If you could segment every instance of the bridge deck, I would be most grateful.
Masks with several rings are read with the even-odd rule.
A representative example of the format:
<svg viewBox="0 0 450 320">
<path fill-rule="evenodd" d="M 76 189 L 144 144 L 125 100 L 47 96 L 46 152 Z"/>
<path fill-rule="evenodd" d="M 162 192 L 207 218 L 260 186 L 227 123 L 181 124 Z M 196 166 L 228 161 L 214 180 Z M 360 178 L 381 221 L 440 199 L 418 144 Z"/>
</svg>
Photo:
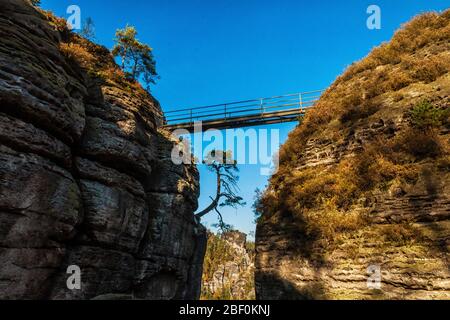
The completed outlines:
<svg viewBox="0 0 450 320">
<path fill-rule="evenodd" d="M 164 128 L 168 130 L 184 129 L 190 132 L 194 132 L 194 125 L 201 121 L 201 126 L 196 126 L 202 131 L 210 129 L 223 129 L 244 127 L 298 121 L 299 117 L 303 116 L 307 109 L 311 108 L 318 99 L 323 91 L 308 92 L 258 99 L 201 107 L 166 112 L 165 124 Z"/>
</svg>

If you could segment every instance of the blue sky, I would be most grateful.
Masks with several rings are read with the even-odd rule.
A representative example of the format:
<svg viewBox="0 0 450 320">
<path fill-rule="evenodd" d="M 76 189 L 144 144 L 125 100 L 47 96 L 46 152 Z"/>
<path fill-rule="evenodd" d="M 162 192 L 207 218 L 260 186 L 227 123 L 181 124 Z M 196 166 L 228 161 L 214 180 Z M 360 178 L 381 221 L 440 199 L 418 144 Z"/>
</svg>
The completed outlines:
<svg viewBox="0 0 450 320">
<path fill-rule="evenodd" d="M 294 0 L 290 1 L 242 0 L 174 0 L 170 1 L 108 0 L 42 0 L 42 7 L 53 11 L 59 16 L 67 17 L 66 8 L 73 3 L 81 8 L 82 19 L 90 17 L 95 21 L 97 42 L 111 49 L 116 28 L 122 28 L 128 23 L 136 26 L 141 41 L 149 44 L 154 50 L 158 70 L 161 78 L 151 91 L 160 102 L 165 111 L 194 106 L 208 105 L 326 88 L 351 63 L 364 57 L 375 46 L 390 39 L 394 31 L 414 16 L 425 11 L 446 9 L 450 4 L 448 0 L 348 0 L 344 1 L 332 0 L 312 1 Z M 227 221 L 246 233 L 254 230 L 251 205 L 256 187 L 264 188 L 268 179 L 259 174 L 259 166 L 241 166 L 241 194 L 248 203 L 245 208 L 224 210 Z M 382 20 L 382 30 L 370 30 L 366 27 L 367 7 L 374 3 L 381 8 Z M 213 194 L 214 178 L 201 166 L 201 207 L 207 205 L 209 196 Z M 275 128 L 280 129 L 280 136 L 283 142 L 296 124 L 286 124 Z M 203 221 L 209 226 L 216 219 L 212 214 Z"/>
</svg>

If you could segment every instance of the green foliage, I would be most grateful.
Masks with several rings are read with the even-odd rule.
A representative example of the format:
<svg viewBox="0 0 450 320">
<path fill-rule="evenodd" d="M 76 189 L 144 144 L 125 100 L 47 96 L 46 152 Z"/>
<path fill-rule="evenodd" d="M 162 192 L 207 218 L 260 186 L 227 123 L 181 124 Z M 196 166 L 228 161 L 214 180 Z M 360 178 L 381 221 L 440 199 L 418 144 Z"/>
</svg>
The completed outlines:
<svg viewBox="0 0 450 320">
<path fill-rule="evenodd" d="M 153 56 L 152 48 L 147 45 L 142 43 L 136 38 L 138 33 L 135 27 L 127 25 L 124 29 L 118 29 L 116 32 L 116 43 L 111 53 L 116 57 L 120 57 L 122 70 L 125 72 L 128 77 L 135 81 L 139 80 L 142 77 L 147 86 L 147 90 L 151 84 L 155 84 L 158 77 L 156 70 L 156 63 Z"/>
<path fill-rule="evenodd" d="M 413 107 L 410 113 L 410 117 L 412 125 L 416 128 L 422 130 L 427 131 L 437 127 L 441 126 L 446 119 L 449 115 L 449 108 L 442 109 L 432 104 L 428 101 L 425 100 Z"/>
<path fill-rule="evenodd" d="M 227 207 L 227 206 L 235 208 L 245 205 L 243 198 L 237 195 L 239 189 L 237 185 L 239 178 L 238 174 L 239 170 L 237 166 L 237 161 L 233 159 L 231 152 L 226 152 L 218 150 L 213 150 L 208 156 L 205 160 L 204 163 L 208 165 L 208 169 L 213 172 L 218 172 L 220 176 L 221 188 L 223 192 L 222 196 L 224 200 L 218 205 L 221 207 Z"/>
</svg>

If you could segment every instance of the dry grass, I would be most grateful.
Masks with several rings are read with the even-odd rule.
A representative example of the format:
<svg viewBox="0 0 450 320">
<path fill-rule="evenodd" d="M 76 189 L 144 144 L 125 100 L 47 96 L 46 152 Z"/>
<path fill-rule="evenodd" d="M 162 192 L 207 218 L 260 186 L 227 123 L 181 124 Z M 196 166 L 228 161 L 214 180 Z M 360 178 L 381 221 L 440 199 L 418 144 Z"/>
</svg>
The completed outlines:
<svg viewBox="0 0 450 320">
<path fill-rule="evenodd" d="M 363 203 L 369 200 L 375 191 L 386 192 L 395 186 L 414 185 L 424 175 L 430 176 L 431 172 L 424 172 L 422 163 L 437 162 L 434 171 L 449 170 L 450 166 L 448 143 L 438 133 L 438 127 L 425 130 L 414 127 L 413 121 L 409 121 L 406 126 L 393 137 L 378 136 L 351 157 L 345 158 L 335 165 L 304 168 L 300 170 L 293 170 L 291 165 L 298 153 L 292 154 L 288 164 L 282 164 L 278 173 L 271 180 L 271 186 L 262 197 L 263 217 L 277 217 L 281 219 L 288 214 L 295 218 L 302 233 L 318 243 L 325 241 L 326 247 L 330 250 L 341 240 L 358 230 L 370 226 L 370 221 L 365 214 L 355 208 L 367 206 L 371 203 Z M 367 239 L 379 243 L 393 242 L 399 245 L 405 245 L 418 234 L 406 224 L 400 224 L 377 229 Z M 346 122 L 353 123 L 364 114 L 369 114 L 370 106 L 360 109 L 353 109 L 347 116 L 343 115 L 339 123 Z M 429 124 L 428 113 L 420 119 Z M 406 117 L 411 113 L 406 110 Z"/>
<path fill-rule="evenodd" d="M 76 43 L 60 43 L 60 51 L 64 56 L 80 66 L 85 69 L 89 69 L 93 67 L 92 66 L 94 60 L 94 56 L 86 50 L 86 48 Z"/>
<path fill-rule="evenodd" d="M 383 242 L 393 244 L 399 246 L 403 246 L 408 245 L 420 239 L 420 231 L 416 228 L 410 223 L 400 223 L 398 224 L 394 224 L 379 226 L 378 231 L 379 235 L 383 238 Z"/>
<path fill-rule="evenodd" d="M 307 235 L 312 238 L 326 239 L 328 245 L 339 242 L 340 238 L 346 234 L 351 233 L 367 225 L 366 217 L 362 214 L 354 211 L 350 212 L 341 212 L 334 209 L 327 209 L 329 210 L 315 211 L 309 211 L 304 214 L 304 219 L 306 228 L 305 230 Z"/>
<path fill-rule="evenodd" d="M 429 57 L 423 57 L 419 58 L 412 56 L 408 56 L 404 58 L 401 64 L 402 69 L 406 71 L 410 78 L 417 81 L 421 81 L 425 83 L 430 83 L 434 81 L 443 75 L 447 73 L 450 68 L 450 64 L 448 55 L 437 55 Z"/>
<path fill-rule="evenodd" d="M 67 21 L 63 18 L 56 17 L 51 11 L 47 11 L 40 8 L 37 8 L 49 23 L 56 31 L 63 32 L 67 32 L 68 30 L 67 25 Z"/>
<path fill-rule="evenodd" d="M 426 158 L 437 158 L 444 153 L 444 148 L 443 143 L 438 135 L 434 131 L 428 132 L 423 132 L 425 131 L 410 128 L 400 134 L 395 140 L 396 145 L 394 146 L 401 152 L 402 150 L 405 155 L 404 159 L 410 158 L 414 161 L 418 161 L 422 160 Z"/>
<path fill-rule="evenodd" d="M 76 34 L 69 34 L 69 40 L 65 43 L 61 43 L 60 48 L 60 52 L 70 61 L 78 67 L 83 68 L 91 78 L 95 79 L 102 84 L 127 90 L 131 95 L 147 99 L 150 97 L 147 91 L 143 88 L 139 82 L 129 79 L 126 75 L 116 63 L 113 57 L 108 49 L 102 46 L 93 43 L 88 40 L 81 37 Z"/>
<path fill-rule="evenodd" d="M 39 12 L 43 15 L 50 25 L 55 31 L 59 32 L 62 40 L 60 44 L 60 51 L 63 56 L 67 58 L 68 62 L 85 70 L 89 76 L 98 81 L 102 84 L 119 87 L 127 90 L 130 94 L 147 99 L 151 98 L 147 91 L 141 86 L 139 82 L 129 79 L 116 63 L 110 51 L 105 47 L 94 43 L 74 33 L 67 28 L 67 21 L 63 18 L 56 17 L 52 12 L 38 8 Z"/>
</svg>

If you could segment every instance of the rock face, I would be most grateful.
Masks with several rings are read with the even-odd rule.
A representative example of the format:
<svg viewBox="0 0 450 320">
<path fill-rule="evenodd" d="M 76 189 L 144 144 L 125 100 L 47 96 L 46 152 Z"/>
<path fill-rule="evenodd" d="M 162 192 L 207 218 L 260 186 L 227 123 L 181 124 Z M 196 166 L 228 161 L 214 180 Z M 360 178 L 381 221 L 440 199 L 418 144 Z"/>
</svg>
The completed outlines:
<svg viewBox="0 0 450 320">
<path fill-rule="evenodd" d="M 249 242 L 247 243 L 247 235 L 237 231 L 231 231 L 222 234 L 221 236 L 210 233 L 208 237 L 208 248 L 205 256 L 202 291 L 202 299 L 209 300 L 254 300 L 255 296 L 254 287 L 254 250 Z"/>
<path fill-rule="evenodd" d="M 261 299 L 450 299 L 450 120 L 450 10 L 441 14 L 426 14 L 416 18 L 397 33 L 391 42 L 376 49 L 365 59 L 351 66 L 325 93 L 300 126 L 292 133 L 280 152 L 280 171 L 271 179 L 270 186 L 258 203 L 258 208 L 262 215 L 257 225 L 256 244 L 256 295 Z"/>
<path fill-rule="evenodd" d="M 63 23 L 46 12 L 38 11 L 23 0 L 1 0 L 0 5 L 0 299 L 86 299 L 118 295 L 141 299 L 197 299 L 200 295 L 202 266 L 206 243 L 206 231 L 193 220 L 199 191 L 198 173 L 194 165 L 174 165 L 169 157 L 175 142 L 157 130 L 163 119 L 159 104 L 138 85 L 127 82 L 106 49 L 92 44 L 68 32 Z M 81 290 L 69 290 L 67 268 L 74 265 L 81 269 Z"/>
</svg>

